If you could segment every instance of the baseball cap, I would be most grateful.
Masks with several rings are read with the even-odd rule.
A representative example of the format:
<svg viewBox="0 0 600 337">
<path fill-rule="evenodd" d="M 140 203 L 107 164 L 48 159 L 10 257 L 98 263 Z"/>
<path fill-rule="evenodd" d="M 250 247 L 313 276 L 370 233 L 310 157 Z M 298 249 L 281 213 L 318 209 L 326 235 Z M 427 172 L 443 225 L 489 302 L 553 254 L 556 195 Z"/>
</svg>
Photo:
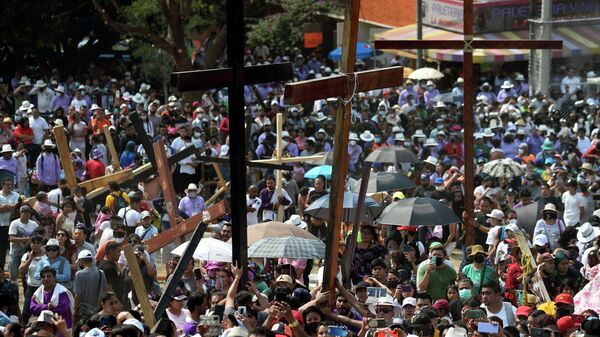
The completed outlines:
<svg viewBox="0 0 600 337">
<path fill-rule="evenodd" d="M 557 304 L 574 304 L 574 300 L 572 296 L 570 294 L 566 293 L 561 293 L 555 297 L 554 302 Z"/>
<path fill-rule="evenodd" d="M 539 234 L 535 236 L 533 241 L 533 245 L 538 246 L 543 246 L 547 244 L 548 244 L 548 239 L 546 235 L 544 234 Z"/>
<path fill-rule="evenodd" d="M 436 186 L 438 184 L 442 184 L 444 183 L 444 179 L 440 177 L 441 178 L 436 178 L 435 181 Z"/>
<path fill-rule="evenodd" d="M 516 311 L 516 316 L 524 316 L 528 317 L 531 312 L 533 312 L 533 308 L 532 308 L 528 306 L 519 306 Z"/>
<path fill-rule="evenodd" d="M 293 281 L 291 277 L 290 276 L 286 274 L 281 274 L 283 275 L 279 275 L 275 281 L 275 283 L 286 283 L 290 285 L 290 286 L 293 285 Z"/>
<path fill-rule="evenodd" d="M 564 335 L 568 332 L 568 330 L 574 329 L 582 325 L 570 316 L 564 316 L 557 320 L 556 324 L 561 333 Z"/>
<path fill-rule="evenodd" d="M 128 319 L 123 322 L 123 325 L 129 325 L 133 326 L 139 330 L 143 335 L 144 333 L 144 329 L 143 325 L 139 320 L 132 318 Z"/>
<path fill-rule="evenodd" d="M 150 212 L 148 211 L 143 211 L 142 213 L 141 211 L 140 218 L 140 219 L 144 219 L 148 217 L 151 217 L 152 216 Z"/>
<path fill-rule="evenodd" d="M 98 328 L 94 328 L 90 330 L 85 334 L 85 337 L 105 337 L 105 333 L 101 330 Z"/>
<path fill-rule="evenodd" d="M 439 299 L 435 301 L 433 305 L 433 308 L 438 309 L 443 309 L 447 311 L 450 311 L 450 305 L 448 301 L 444 299 Z"/>
<path fill-rule="evenodd" d="M 81 259 L 93 259 L 93 257 L 92 253 L 88 250 L 84 250 L 86 249 L 83 250 L 78 253 L 77 260 L 78 263 Z"/>
<path fill-rule="evenodd" d="M 184 295 L 182 290 L 180 289 L 182 288 L 176 288 L 176 289 L 173 294 L 172 297 L 173 300 L 182 301 L 186 300 L 187 298 L 188 297 Z"/>
<path fill-rule="evenodd" d="M 402 303 L 402 307 L 407 306 L 405 305 L 410 305 L 414 307 L 416 307 L 416 299 L 412 297 L 408 297 L 404 299 Z"/>
<path fill-rule="evenodd" d="M 403 192 L 398 191 L 393 194 L 393 198 L 394 200 L 397 199 L 401 200 L 406 198 Z"/>
</svg>

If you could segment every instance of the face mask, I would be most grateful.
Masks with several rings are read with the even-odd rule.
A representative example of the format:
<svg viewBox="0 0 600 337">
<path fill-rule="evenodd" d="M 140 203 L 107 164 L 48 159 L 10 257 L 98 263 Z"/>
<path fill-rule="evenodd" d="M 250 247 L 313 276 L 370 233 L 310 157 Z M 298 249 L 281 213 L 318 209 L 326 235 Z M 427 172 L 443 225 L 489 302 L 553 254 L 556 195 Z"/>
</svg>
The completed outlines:
<svg viewBox="0 0 600 337">
<path fill-rule="evenodd" d="M 351 146 L 355 146 L 357 142 L 354 140 L 350 140 L 349 143 Z"/>
<path fill-rule="evenodd" d="M 313 322 L 305 324 L 304 330 L 308 335 L 312 335 L 316 334 L 317 330 L 318 327 L 320 323 L 318 322 Z"/>
<path fill-rule="evenodd" d="M 411 142 L 404 142 L 404 146 L 406 147 L 410 147 L 412 145 Z"/>
<path fill-rule="evenodd" d="M 433 86 L 427 86 L 427 90 L 430 91 L 434 90 L 433 89 Z"/>
<path fill-rule="evenodd" d="M 467 301 L 472 298 L 472 293 L 471 289 L 462 289 L 460 290 L 459 291 L 459 296 L 461 300 L 463 303 Z"/>
<path fill-rule="evenodd" d="M 188 197 L 191 198 L 195 198 L 197 196 L 197 192 L 188 192 Z"/>
<path fill-rule="evenodd" d="M 407 88 L 407 90 L 412 90 L 413 89 L 413 85 L 408 85 Z"/>
<path fill-rule="evenodd" d="M 120 244 L 121 243 L 124 241 L 124 238 L 115 238 L 115 242 Z"/>
<path fill-rule="evenodd" d="M 570 309 L 557 308 L 556 311 L 556 318 L 558 319 L 562 317 L 571 315 L 571 313 L 572 313 Z"/>
<path fill-rule="evenodd" d="M 436 190 L 439 191 L 443 191 L 444 189 L 444 187 L 442 186 L 436 186 Z"/>
<path fill-rule="evenodd" d="M 438 125 L 435 127 L 439 130 L 442 130 L 444 126 L 442 125 Z"/>
<path fill-rule="evenodd" d="M 194 137 L 196 138 L 200 138 L 201 137 L 201 133 L 199 132 L 194 132 Z"/>
<path fill-rule="evenodd" d="M 85 337 L 85 336 L 87 333 L 83 331 L 82 331 L 80 332 L 79 333 L 79 337 Z"/>
<path fill-rule="evenodd" d="M 520 154 L 520 155 L 524 153 L 524 150 L 522 149 L 518 149 L 518 154 Z"/>
<path fill-rule="evenodd" d="M 82 90 L 81 93 L 82 96 L 86 94 L 86 91 L 84 90 Z"/>
<path fill-rule="evenodd" d="M 377 144 L 378 143 L 381 141 L 381 138 L 379 137 L 375 137 L 374 140 Z"/>
<path fill-rule="evenodd" d="M 447 117 L 447 114 L 441 114 L 441 118 L 444 119 L 448 118 Z"/>
<path fill-rule="evenodd" d="M 380 110 L 379 113 L 380 116 L 385 116 L 386 113 L 385 110 Z"/>
<path fill-rule="evenodd" d="M 474 261 L 477 263 L 482 263 L 484 260 L 484 256 L 480 254 L 479 254 L 474 257 Z"/>
</svg>

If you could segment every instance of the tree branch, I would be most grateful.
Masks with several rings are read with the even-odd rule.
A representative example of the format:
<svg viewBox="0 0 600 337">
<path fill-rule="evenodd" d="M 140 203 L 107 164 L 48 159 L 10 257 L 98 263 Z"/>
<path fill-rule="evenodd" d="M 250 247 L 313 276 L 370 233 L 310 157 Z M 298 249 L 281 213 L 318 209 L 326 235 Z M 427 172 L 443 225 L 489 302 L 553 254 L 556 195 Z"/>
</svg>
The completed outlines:
<svg viewBox="0 0 600 337">
<path fill-rule="evenodd" d="M 192 4 L 192 0 L 181 0 L 181 10 L 179 14 L 181 18 L 183 24 L 185 24 L 188 22 L 190 13 L 191 6 Z"/>
<path fill-rule="evenodd" d="M 167 40 L 153 33 L 146 27 L 120 23 L 110 18 L 105 9 L 101 6 L 97 0 L 91 0 L 96 10 L 100 15 L 105 24 L 119 32 L 132 34 L 143 38 L 154 44 L 155 46 L 164 50 L 173 56 L 176 52 L 175 45 L 171 43 Z M 121 12 L 119 8 L 116 8 L 117 12 Z M 158 2 L 165 1 L 162 0 Z"/>
</svg>

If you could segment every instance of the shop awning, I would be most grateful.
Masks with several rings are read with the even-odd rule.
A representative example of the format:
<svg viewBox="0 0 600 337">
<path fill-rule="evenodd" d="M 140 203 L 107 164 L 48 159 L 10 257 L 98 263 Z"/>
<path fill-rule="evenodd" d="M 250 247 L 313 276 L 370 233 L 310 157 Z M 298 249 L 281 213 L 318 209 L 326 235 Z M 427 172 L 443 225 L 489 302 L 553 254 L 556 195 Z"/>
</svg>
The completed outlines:
<svg viewBox="0 0 600 337">
<path fill-rule="evenodd" d="M 563 50 L 552 51 L 553 58 L 600 54 L 600 25 L 587 25 L 589 26 L 554 27 L 551 39 L 563 41 Z M 522 49 L 491 49 L 487 50 L 475 50 L 473 58 L 474 63 L 501 63 L 528 60 L 530 50 Z M 375 35 L 374 40 L 416 40 L 416 23 L 383 32 Z M 462 50 L 433 50 L 424 50 L 424 56 L 439 61 L 462 62 Z M 423 26 L 423 39 L 462 40 L 462 35 L 452 32 L 427 26 Z M 529 38 L 529 31 L 508 31 L 504 32 L 482 34 L 475 37 L 477 39 L 493 40 L 508 39 L 521 40 Z M 404 56 L 416 57 L 416 50 L 410 51 L 398 51 Z"/>
</svg>

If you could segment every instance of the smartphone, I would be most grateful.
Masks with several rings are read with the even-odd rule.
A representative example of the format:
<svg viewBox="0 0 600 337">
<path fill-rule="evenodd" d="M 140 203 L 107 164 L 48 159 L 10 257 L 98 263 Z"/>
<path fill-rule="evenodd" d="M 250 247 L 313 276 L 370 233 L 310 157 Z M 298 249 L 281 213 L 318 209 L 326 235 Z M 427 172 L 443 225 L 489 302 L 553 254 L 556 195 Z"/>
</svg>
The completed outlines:
<svg viewBox="0 0 600 337">
<path fill-rule="evenodd" d="M 280 302 L 286 302 L 288 298 L 287 293 L 281 292 L 276 292 L 274 297 L 275 301 Z"/>
<path fill-rule="evenodd" d="M 348 331 L 345 327 L 337 326 L 328 326 L 327 335 L 331 336 L 342 337 L 346 337 L 348 333 Z"/>
<path fill-rule="evenodd" d="M 196 268 L 193 270 L 194 274 L 196 280 L 202 280 L 203 278 L 203 276 L 200 268 Z"/>
<path fill-rule="evenodd" d="M 550 333 L 547 331 L 541 328 L 533 328 L 533 327 L 529 329 L 530 335 L 530 337 L 550 337 Z"/>
<path fill-rule="evenodd" d="M 497 334 L 499 329 L 499 327 L 496 323 L 486 322 L 479 322 L 477 331 L 481 333 Z"/>
<path fill-rule="evenodd" d="M 386 319 L 372 319 L 368 321 L 368 326 L 371 328 L 384 328 L 387 326 L 385 320 Z"/>
<path fill-rule="evenodd" d="M 483 317 L 483 313 L 481 310 L 473 309 L 472 310 L 468 310 L 466 313 L 466 318 L 478 319 Z"/>
<path fill-rule="evenodd" d="M 246 316 L 247 314 L 247 310 L 246 306 L 239 306 L 238 309 L 237 313 L 243 316 Z"/>
<path fill-rule="evenodd" d="M 411 285 L 407 284 L 404 284 L 400 286 L 401 291 L 404 292 L 409 292 L 413 289 Z"/>
<path fill-rule="evenodd" d="M 387 296 L 386 295 L 386 292 L 384 288 L 378 287 L 367 287 L 368 296 L 370 297 L 374 297 L 378 298 Z"/>
</svg>

